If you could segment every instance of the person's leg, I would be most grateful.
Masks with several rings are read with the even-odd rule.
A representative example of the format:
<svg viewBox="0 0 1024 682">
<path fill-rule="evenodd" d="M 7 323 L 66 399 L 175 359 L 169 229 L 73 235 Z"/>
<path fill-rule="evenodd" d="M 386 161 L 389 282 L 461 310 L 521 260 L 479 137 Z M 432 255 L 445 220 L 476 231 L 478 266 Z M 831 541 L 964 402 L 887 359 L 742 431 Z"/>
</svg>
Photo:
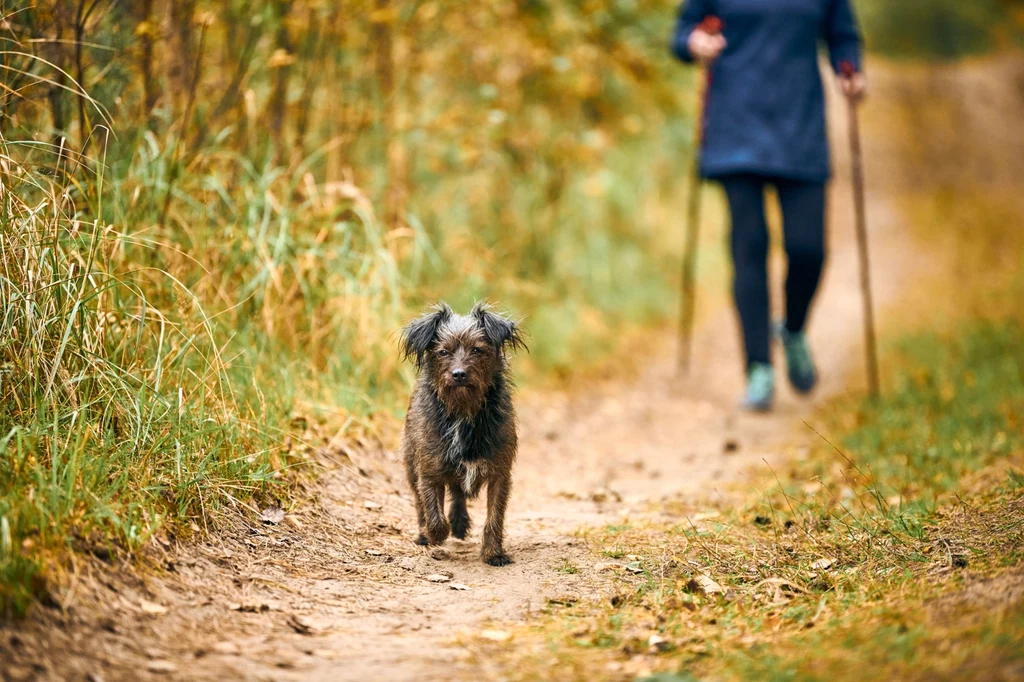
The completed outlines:
<svg viewBox="0 0 1024 682">
<path fill-rule="evenodd" d="M 764 192 L 765 184 L 763 178 L 751 175 L 734 175 L 720 178 L 727 197 L 731 216 L 731 247 L 734 265 L 734 296 L 743 334 L 747 371 L 755 364 L 770 364 L 769 338 L 770 328 L 770 318 L 767 264 L 769 237 L 764 211 Z"/>
<path fill-rule="evenodd" d="M 819 284 L 825 258 L 825 220 L 826 186 L 824 182 L 808 182 L 780 180 L 776 184 L 783 217 L 784 243 L 788 261 L 788 269 L 785 287 L 786 301 L 786 329 L 791 332 L 802 332 L 806 324 L 809 310 Z"/>
<path fill-rule="evenodd" d="M 783 215 L 785 248 L 788 260 L 788 270 L 786 282 L 786 325 L 778 330 L 785 354 L 789 380 L 796 391 L 807 394 L 817 384 L 817 373 L 804 330 L 811 304 L 818 287 L 825 258 L 825 204 L 826 188 L 823 182 L 780 181 L 776 183 Z"/>
</svg>

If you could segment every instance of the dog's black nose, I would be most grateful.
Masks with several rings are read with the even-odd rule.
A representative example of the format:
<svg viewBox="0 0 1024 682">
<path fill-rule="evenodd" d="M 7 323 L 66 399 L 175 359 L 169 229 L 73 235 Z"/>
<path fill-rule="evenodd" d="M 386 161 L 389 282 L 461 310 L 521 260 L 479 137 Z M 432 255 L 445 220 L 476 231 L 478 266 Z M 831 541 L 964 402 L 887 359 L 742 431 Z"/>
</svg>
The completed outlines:
<svg viewBox="0 0 1024 682">
<path fill-rule="evenodd" d="M 458 384 L 462 384 L 466 382 L 468 376 L 466 370 L 459 368 L 461 369 L 454 369 L 452 372 L 452 377 L 454 381 Z"/>
</svg>

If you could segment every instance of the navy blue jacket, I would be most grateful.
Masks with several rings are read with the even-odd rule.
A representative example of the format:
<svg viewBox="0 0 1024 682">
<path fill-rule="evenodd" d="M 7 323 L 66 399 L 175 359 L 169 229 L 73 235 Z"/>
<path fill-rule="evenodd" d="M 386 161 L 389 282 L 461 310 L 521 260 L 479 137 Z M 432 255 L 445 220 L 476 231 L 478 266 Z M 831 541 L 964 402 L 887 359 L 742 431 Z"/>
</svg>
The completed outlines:
<svg viewBox="0 0 1024 682">
<path fill-rule="evenodd" d="M 685 0 L 671 46 L 676 56 L 686 62 L 694 61 L 686 44 L 690 35 L 700 22 L 711 14 L 721 19 L 727 46 L 709 71 L 711 81 L 706 100 L 704 139 L 701 155 L 701 175 L 712 178 L 732 173 L 751 173 L 802 180 L 824 181 L 831 173 L 826 129 L 824 95 L 817 59 L 821 40 L 827 45 L 833 67 L 838 71 L 842 62 L 848 61 L 861 70 L 861 39 L 849 0 Z"/>
</svg>

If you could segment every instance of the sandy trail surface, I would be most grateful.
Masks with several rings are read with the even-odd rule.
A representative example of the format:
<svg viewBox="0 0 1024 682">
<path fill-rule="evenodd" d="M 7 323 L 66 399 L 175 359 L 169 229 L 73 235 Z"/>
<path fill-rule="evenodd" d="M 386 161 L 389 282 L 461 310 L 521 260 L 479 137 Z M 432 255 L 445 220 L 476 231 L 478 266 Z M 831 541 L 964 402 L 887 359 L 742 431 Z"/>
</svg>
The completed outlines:
<svg viewBox="0 0 1024 682">
<path fill-rule="evenodd" d="M 167 544 L 158 571 L 82 567 L 56 608 L 41 608 L 27 621 L 0 633 L 0 677 L 7 679 L 370 680 L 499 679 L 502 675 L 471 657 L 472 637 L 491 622 L 522 622 L 552 598 L 599 593 L 606 580 L 578 535 L 580 529 L 665 513 L 661 500 L 692 500 L 731 494 L 758 469 L 782 465 L 815 436 L 801 423 L 821 398 L 860 388 L 863 364 L 859 286 L 849 182 L 841 170 L 832 188 L 829 264 L 810 333 L 824 380 L 813 401 L 799 400 L 789 391 L 781 372 L 777 410 L 770 416 L 739 415 L 733 407 L 742 387 L 737 329 L 730 310 L 710 312 L 698 332 L 692 377 L 677 380 L 671 339 L 657 339 L 633 379 L 603 382 L 572 394 L 527 392 L 520 398 L 521 444 L 507 529 L 507 547 L 515 563 L 502 569 L 483 565 L 478 557 L 483 504 L 477 500 L 469 510 L 477 525 L 469 541 L 449 541 L 440 552 L 413 545 L 414 513 L 396 452 L 338 448 L 321 453 L 327 468 L 306 500 L 296 503 L 282 523 L 267 526 L 246 509 L 232 515 L 225 531 L 200 544 Z M 892 301 L 922 266 L 881 184 L 869 182 L 869 213 L 878 306 Z M 834 138 L 837 169 L 846 167 L 841 117 Z M 569 562 L 580 569 L 576 574 L 558 570 Z"/>
</svg>

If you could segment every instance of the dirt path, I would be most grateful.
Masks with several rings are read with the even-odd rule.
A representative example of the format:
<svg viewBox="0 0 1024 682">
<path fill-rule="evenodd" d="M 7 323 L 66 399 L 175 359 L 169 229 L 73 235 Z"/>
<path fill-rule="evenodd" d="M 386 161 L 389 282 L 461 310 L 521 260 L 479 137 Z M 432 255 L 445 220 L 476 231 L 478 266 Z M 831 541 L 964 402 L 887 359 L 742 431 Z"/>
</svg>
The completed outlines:
<svg viewBox="0 0 1024 682">
<path fill-rule="evenodd" d="M 598 386 L 585 395 L 526 394 L 521 401 L 521 448 L 506 542 L 515 564 L 497 570 L 478 561 L 478 533 L 466 542 L 450 541 L 443 552 L 425 550 L 411 543 L 414 513 L 395 454 L 324 453 L 341 464 L 327 470 L 313 499 L 298 503 L 281 525 L 261 525 L 250 512 L 233 516 L 234 530 L 199 546 L 168 547 L 159 577 L 136 578 L 132 572 L 78 567 L 79 580 L 61 597 L 62 609 L 47 609 L 17 631 L 0 632 L 0 649 L 6 646 L 17 664 L 1 673 L 5 679 L 138 679 L 369 680 L 492 679 L 499 672 L 469 667 L 472 636 L 490 621 L 519 621 L 545 604 L 545 599 L 598 591 L 605 580 L 576 535 L 577 529 L 650 514 L 649 501 L 704 498 L 745 479 L 750 469 L 784 461 L 813 436 L 800 425 L 814 403 L 799 401 L 783 386 L 774 416 L 740 416 L 732 407 L 741 387 L 735 325 L 728 310 L 711 315 L 696 340 L 695 374 L 685 383 L 676 382 L 671 351 L 656 353 L 634 381 Z M 811 333 L 824 379 L 818 398 L 846 391 L 862 372 L 860 305 L 848 185 L 841 174 L 833 188 L 832 255 Z M 876 270 L 878 304 L 892 301 L 918 266 L 883 186 L 873 185 L 869 212 Z M 479 526 L 483 512 L 478 502 L 470 509 Z M 450 582 L 430 582 L 431 574 L 448 574 Z M 576 574 L 558 570 L 569 563 L 581 567 Z M 672 350 L 664 338 L 652 346 Z"/>
</svg>

